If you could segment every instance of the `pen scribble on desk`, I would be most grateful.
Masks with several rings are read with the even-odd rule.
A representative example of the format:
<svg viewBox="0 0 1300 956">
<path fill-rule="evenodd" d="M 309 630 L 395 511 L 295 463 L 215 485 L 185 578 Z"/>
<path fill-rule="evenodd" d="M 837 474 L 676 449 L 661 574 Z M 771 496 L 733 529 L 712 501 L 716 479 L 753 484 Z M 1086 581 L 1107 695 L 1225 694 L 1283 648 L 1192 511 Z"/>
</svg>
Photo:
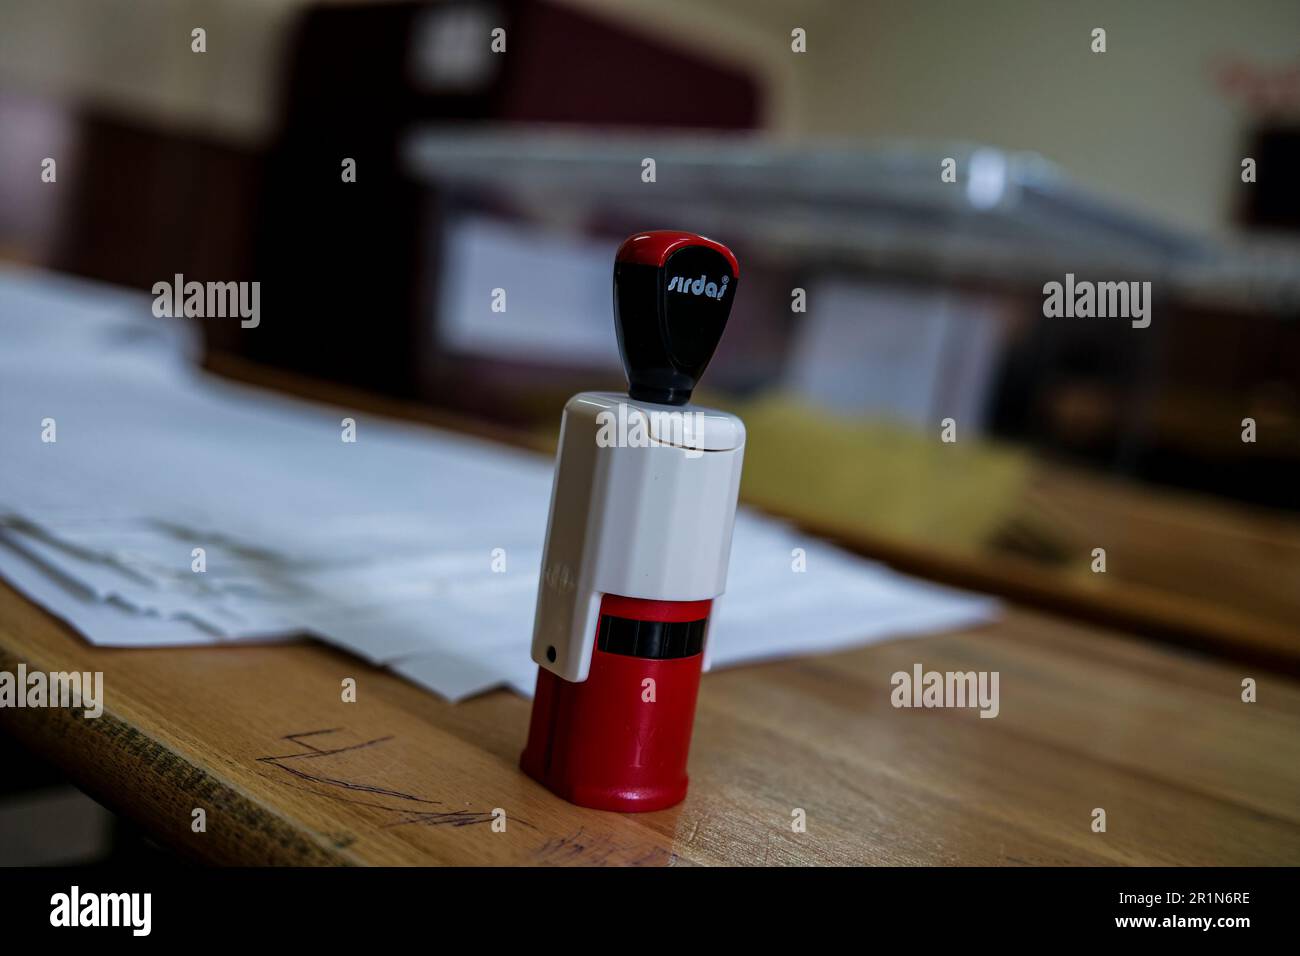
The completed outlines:
<svg viewBox="0 0 1300 956">
<path fill-rule="evenodd" d="M 400 817 L 380 825 L 384 828 L 413 824 L 463 826 L 493 822 L 493 811 L 461 810 L 423 810 L 403 805 L 398 806 L 339 794 L 337 790 L 387 797 L 429 807 L 440 806 L 443 802 L 393 788 L 311 772 L 300 765 L 291 765 L 289 761 L 316 760 L 370 749 L 393 741 L 395 736 L 389 735 L 340 746 L 318 746 L 307 738 L 346 733 L 346 728 L 330 728 L 289 734 L 281 738 L 304 748 L 292 753 L 270 755 L 257 758 L 258 762 L 273 766 L 303 781 L 332 789 L 289 783 L 295 788 L 334 800 L 381 811 Z M 531 828 L 533 824 L 513 816 L 511 822 Z"/>
<path fill-rule="evenodd" d="M 537 852 L 538 860 L 547 863 L 575 863 L 583 865 L 602 865 L 608 863 L 625 863 L 638 866 L 661 865 L 671 861 L 672 855 L 668 849 L 663 847 L 652 847 L 642 855 L 631 859 L 625 859 L 622 847 L 607 836 L 586 833 L 585 826 L 568 836 L 554 837 L 546 841 Z"/>
<path fill-rule="evenodd" d="M 329 749 L 321 749 L 301 739 L 306 737 L 343 732 L 343 727 L 286 735 L 282 738 L 309 748 L 305 751 L 290 754 L 259 757 L 259 762 L 267 763 L 305 780 L 337 787 L 395 797 L 416 802 L 433 804 L 440 803 L 396 790 L 311 774 L 296 767 L 286 766 L 281 760 L 321 758 L 364 749 L 392 740 L 392 736 L 381 737 L 351 745 Z"/>
</svg>

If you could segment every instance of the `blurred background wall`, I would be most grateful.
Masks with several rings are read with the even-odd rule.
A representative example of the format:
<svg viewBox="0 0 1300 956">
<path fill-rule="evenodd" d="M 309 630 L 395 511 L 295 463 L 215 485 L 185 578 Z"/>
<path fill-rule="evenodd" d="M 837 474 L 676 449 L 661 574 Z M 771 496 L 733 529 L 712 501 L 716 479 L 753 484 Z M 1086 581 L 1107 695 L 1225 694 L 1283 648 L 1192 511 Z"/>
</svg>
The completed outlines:
<svg viewBox="0 0 1300 956">
<path fill-rule="evenodd" d="M 1042 152 L 1084 184 L 1187 227 L 1220 231 L 1230 224 L 1240 205 L 1223 169 L 1233 168 L 1261 112 L 1295 113 L 1300 49 L 1300 7 L 1286 0 L 1255 0 L 1238 6 L 1210 0 L 1139 4 L 1105 0 L 1087 4 L 1006 0 L 956 4 L 927 0 L 905 3 L 826 0 L 557 0 L 682 47 L 743 66 L 762 81 L 766 95 L 761 125 L 784 137 L 881 135 L 980 141 Z M 59 98 L 241 144 L 262 144 L 273 134 L 283 59 L 295 19 L 313 3 L 303 0 L 10 0 L 0 8 L 0 81 L 12 92 Z M 212 41 L 208 56 L 199 59 L 171 39 L 205 23 Z M 808 29 L 810 56 L 796 62 L 784 41 L 793 25 Z M 1095 57 L 1079 39 L 1098 25 L 1111 30 L 1106 57 Z"/>
</svg>

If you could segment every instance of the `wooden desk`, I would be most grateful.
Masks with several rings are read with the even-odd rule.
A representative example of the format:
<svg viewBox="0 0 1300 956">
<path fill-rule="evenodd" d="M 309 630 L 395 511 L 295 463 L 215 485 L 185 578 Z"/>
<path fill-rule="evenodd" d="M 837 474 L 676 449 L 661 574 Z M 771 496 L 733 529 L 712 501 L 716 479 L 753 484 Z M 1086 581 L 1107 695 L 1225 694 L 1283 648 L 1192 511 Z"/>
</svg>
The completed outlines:
<svg viewBox="0 0 1300 956">
<path fill-rule="evenodd" d="M 308 641 L 280 646 L 126 651 L 94 648 L 7 587 L 0 584 L 0 669 L 103 670 L 107 705 L 100 720 L 61 710 L 0 710 L 0 727 L 59 764 L 86 790 L 187 856 L 214 862 L 309 864 L 1300 864 L 1300 683 L 1199 658 L 1013 607 L 997 625 L 821 657 L 721 672 L 704 677 L 691 760 L 692 789 L 683 806 L 643 816 L 584 811 L 557 799 L 517 770 L 530 704 L 506 691 L 451 705 L 355 658 Z M 982 720 L 975 711 L 897 710 L 890 705 L 890 675 L 919 661 L 929 670 L 999 670 L 1002 713 Z M 1240 702 L 1240 680 L 1257 678 L 1259 702 Z M 342 678 L 357 678 L 357 703 L 340 701 Z M 1107 833 L 1089 829 L 1095 806 L 1107 810 Z M 807 833 L 791 832 L 792 809 L 807 813 Z M 190 830 L 195 807 L 207 812 L 206 833 Z M 506 810 L 506 832 L 491 830 L 493 808 Z"/>
<path fill-rule="evenodd" d="M 1012 605 L 1003 621 L 984 628 L 705 676 L 691 758 L 692 789 L 683 806 L 654 814 L 622 816 L 578 809 L 557 799 L 517 771 L 529 713 L 528 701 L 501 691 L 454 706 L 341 652 L 309 642 L 280 646 L 128 651 L 92 648 L 55 620 L 0 583 L 0 669 L 103 670 L 108 704 L 100 720 L 52 710 L 0 710 L 0 726 L 63 767 L 85 789 L 182 853 L 202 860 L 237 863 L 617 863 L 1300 864 L 1300 683 L 1259 666 L 1218 661 Z M 991 721 L 972 711 L 894 710 L 889 675 L 917 663 L 936 670 L 999 670 L 1002 714 Z M 1005 557 L 944 558 L 862 541 L 848 543 L 914 571 L 1056 604 L 1055 584 L 1021 576 Z M 521 435 L 226 362 L 224 373 L 352 407 L 458 427 L 519 444 Z M 1091 526 L 1083 516 L 1090 487 L 1080 489 L 1064 510 L 1074 523 Z M 1243 676 L 1258 680 L 1258 703 L 1239 700 Z M 344 676 L 359 681 L 355 705 L 339 699 Z M 1109 814 L 1106 834 L 1090 831 L 1095 806 Z M 792 809 L 807 811 L 807 833 L 790 831 Z M 507 813 L 506 833 L 492 832 L 491 813 L 498 806 Z M 195 807 L 207 810 L 207 832 L 191 832 Z M 1150 615 L 1177 631 L 1180 621 L 1157 606 Z M 1126 527 L 1127 504 L 1116 511 L 1116 536 Z M 1151 544 L 1151 534 L 1129 534 L 1135 546 Z"/>
<path fill-rule="evenodd" d="M 796 522 L 806 530 L 909 573 L 988 593 L 1079 619 L 1296 677 L 1300 675 L 1300 523 L 1293 518 L 1170 491 L 1160 491 L 1038 462 L 1030 484 L 1007 523 L 1007 539 L 961 549 L 941 549 L 924 542 L 846 530 L 811 514 L 801 513 L 796 501 L 747 502 Z M 1035 560 L 1016 549 L 1013 535 L 1028 539 L 1047 538 L 1071 556 L 1068 562 Z M 1104 541 L 1109 562 L 1106 575 L 1091 573 L 1091 548 Z"/>
</svg>

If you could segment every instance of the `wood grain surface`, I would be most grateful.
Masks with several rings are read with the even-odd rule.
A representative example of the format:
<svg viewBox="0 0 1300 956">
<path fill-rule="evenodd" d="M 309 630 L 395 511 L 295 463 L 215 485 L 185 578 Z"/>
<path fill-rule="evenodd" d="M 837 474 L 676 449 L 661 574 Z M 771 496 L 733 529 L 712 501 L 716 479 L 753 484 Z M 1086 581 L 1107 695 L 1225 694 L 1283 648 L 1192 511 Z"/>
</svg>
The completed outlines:
<svg viewBox="0 0 1300 956">
<path fill-rule="evenodd" d="M 308 641 L 272 646 L 142 650 L 97 649 L 0 582 L 0 669 L 103 671 L 106 713 L 94 721 L 65 710 L 0 709 L 0 727 L 67 770 L 77 784 L 187 857 L 214 862 L 301 864 L 1300 864 L 1300 685 L 1292 676 L 1300 651 L 1295 632 L 1297 528 L 1241 519 L 1230 507 L 1194 507 L 1141 490 L 1046 468 L 1023 504 L 1025 534 L 1066 535 L 1079 550 L 1104 536 L 1113 575 L 1037 567 L 1011 553 L 942 554 L 894 541 L 850 540 L 847 544 L 905 569 L 1070 613 L 1069 618 L 1010 604 L 1002 620 L 981 628 L 706 675 L 701 689 L 685 804 L 653 815 L 619 815 L 583 810 L 555 798 L 516 769 L 528 722 L 529 702 L 504 690 L 453 705 L 342 652 Z M 999 671 L 1001 708 L 997 719 L 981 719 L 976 711 L 894 709 L 889 677 L 919 662 L 927 669 Z M 225 361 L 222 374 L 339 404 L 527 445 L 527 434 Z M 1258 681 L 1258 702 L 1241 702 L 1241 680 Z M 341 680 L 357 680 L 357 702 L 341 701 Z M 1107 833 L 1092 832 L 1092 810 L 1107 812 Z M 191 830 L 193 809 L 207 811 L 206 833 Z M 792 832 L 792 812 L 806 811 L 807 832 Z M 757 503 L 796 519 L 788 502 Z M 494 810 L 505 810 L 505 833 L 491 827 Z M 806 529 L 834 537 L 837 531 L 804 520 Z"/>
<path fill-rule="evenodd" d="M 106 703 L 101 719 L 50 709 L 0 709 L 0 727 L 61 766 L 87 791 L 187 857 L 226 864 L 1300 864 L 1300 686 L 1289 679 L 1250 671 L 1013 607 L 999 623 L 968 631 L 893 642 L 822 657 L 734 669 L 704 676 L 691 758 L 692 790 L 682 806 L 648 815 L 621 815 L 578 809 L 553 796 L 517 770 L 530 703 L 502 690 L 454 706 L 341 652 L 308 641 L 272 646 L 142 650 L 95 649 L 7 587 L 0 584 L 0 668 L 103 671 Z M 998 670 L 1001 714 L 982 720 L 976 711 L 894 709 L 889 676 L 917 662 L 936 670 Z M 1258 680 L 1258 703 L 1240 701 L 1243 676 Z M 343 678 L 357 679 L 357 702 L 341 701 Z M 1107 833 L 1091 832 L 1092 810 L 1107 811 Z M 807 831 L 795 834 L 790 825 L 795 808 L 806 811 Z M 206 810 L 207 832 L 191 831 L 192 810 Z M 497 808 L 506 811 L 505 833 L 490 826 Z"/>
</svg>

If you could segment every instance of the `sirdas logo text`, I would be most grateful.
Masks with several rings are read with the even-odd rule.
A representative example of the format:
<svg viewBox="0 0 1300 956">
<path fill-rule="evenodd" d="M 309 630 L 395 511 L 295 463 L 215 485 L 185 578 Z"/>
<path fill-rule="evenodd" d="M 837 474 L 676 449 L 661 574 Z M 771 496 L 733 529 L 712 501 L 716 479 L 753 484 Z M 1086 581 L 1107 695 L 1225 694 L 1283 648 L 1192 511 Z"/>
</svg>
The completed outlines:
<svg viewBox="0 0 1300 956">
<path fill-rule="evenodd" d="M 669 283 L 668 290 L 696 295 L 702 295 L 709 298 L 722 299 L 726 292 L 730 276 L 724 275 L 719 282 L 708 280 L 706 275 L 702 275 L 694 280 L 684 276 L 674 276 Z"/>
<path fill-rule="evenodd" d="M 687 412 L 664 410 L 648 411 L 620 402 L 615 410 L 603 409 L 595 416 L 598 427 L 596 442 L 598 447 L 640 448 L 654 446 L 674 446 L 682 448 L 687 458 L 700 458 L 704 453 L 705 415 L 701 412 Z"/>
</svg>

